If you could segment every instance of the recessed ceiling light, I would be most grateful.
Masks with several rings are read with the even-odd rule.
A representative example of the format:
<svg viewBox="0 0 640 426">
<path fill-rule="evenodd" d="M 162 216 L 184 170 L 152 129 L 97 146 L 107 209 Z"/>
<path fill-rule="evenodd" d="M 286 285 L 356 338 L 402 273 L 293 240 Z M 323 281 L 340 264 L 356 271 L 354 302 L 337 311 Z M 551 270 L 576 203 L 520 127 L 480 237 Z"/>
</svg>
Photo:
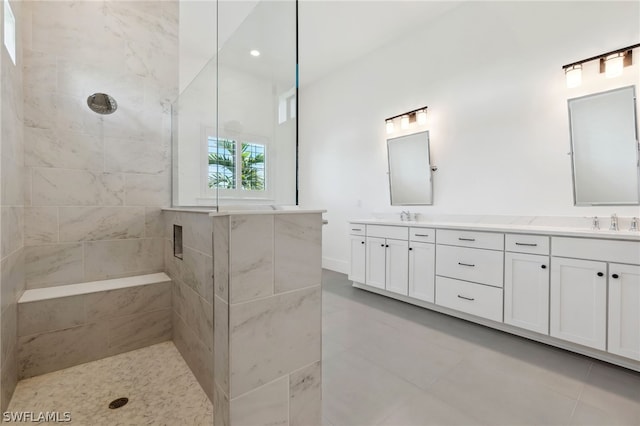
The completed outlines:
<svg viewBox="0 0 640 426">
<path fill-rule="evenodd" d="M 260 52 L 259 51 L 254 49 L 255 50 L 251 50 L 250 53 L 252 56 L 256 57 L 260 56 Z"/>
</svg>

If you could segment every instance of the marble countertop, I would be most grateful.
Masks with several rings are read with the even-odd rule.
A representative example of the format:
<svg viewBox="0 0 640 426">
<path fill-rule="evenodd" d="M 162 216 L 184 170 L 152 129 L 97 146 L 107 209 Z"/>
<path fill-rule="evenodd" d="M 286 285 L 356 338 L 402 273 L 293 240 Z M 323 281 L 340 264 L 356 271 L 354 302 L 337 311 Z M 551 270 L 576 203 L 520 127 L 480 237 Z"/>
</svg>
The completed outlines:
<svg viewBox="0 0 640 426">
<path fill-rule="evenodd" d="M 360 219 L 350 220 L 349 223 L 384 225 L 431 228 L 456 229 L 513 233 L 536 234 L 583 237 L 609 239 L 640 241 L 640 232 L 636 231 L 621 230 L 617 231 L 610 231 L 601 224 L 602 229 L 598 230 L 593 230 L 586 227 L 574 226 L 564 226 L 520 224 L 488 223 L 476 222 L 440 221 L 423 220 L 419 221 L 406 221 L 372 218 L 374 219 Z"/>
</svg>

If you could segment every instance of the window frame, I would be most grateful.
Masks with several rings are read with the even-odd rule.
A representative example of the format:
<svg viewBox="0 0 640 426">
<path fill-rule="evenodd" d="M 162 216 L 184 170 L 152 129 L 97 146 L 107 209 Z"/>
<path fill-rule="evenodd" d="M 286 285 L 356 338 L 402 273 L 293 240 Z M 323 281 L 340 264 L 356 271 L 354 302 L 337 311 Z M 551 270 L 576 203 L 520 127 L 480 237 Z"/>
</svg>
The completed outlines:
<svg viewBox="0 0 640 426">
<path fill-rule="evenodd" d="M 231 131 L 224 131 L 217 135 L 214 128 L 207 127 L 203 129 L 202 136 L 202 145 L 201 190 L 202 198 L 207 199 L 216 198 L 226 200 L 251 200 L 272 201 L 271 175 L 272 163 L 269 140 L 263 136 Z M 209 187 L 209 166 L 208 162 L 209 150 L 209 138 L 233 140 L 237 144 L 235 161 L 236 169 L 236 188 L 232 189 Z M 248 190 L 242 189 L 242 162 L 241 160 L 242 144 L 258 144 L 264 146 L 264 173 L 265 177 L 264 190 Z"/>
</svg>

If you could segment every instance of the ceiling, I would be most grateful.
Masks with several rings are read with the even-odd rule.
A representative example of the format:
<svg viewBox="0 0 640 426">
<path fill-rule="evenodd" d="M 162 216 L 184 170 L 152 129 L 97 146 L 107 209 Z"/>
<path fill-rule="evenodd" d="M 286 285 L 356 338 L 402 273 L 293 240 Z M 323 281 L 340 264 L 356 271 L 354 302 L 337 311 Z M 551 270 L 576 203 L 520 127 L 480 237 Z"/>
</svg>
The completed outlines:
<svg viewBox="0 0 640 426">
<path fill-rule="evenodd" d="M 218 30 L 219 41 L 223 47 L 220 52 L 220 63 L 224 66 L 274 80 L 293 83 L 295 62 L 295 9 L 292 3 L 273 0 L 226 0 L 219 2 L 218 12 L 210 1 L 181 0 L 181 57 L 185 64 L 181 68 L 181 77 L 188 83 L 209 60 L 215 52 L 215 26 L 211 25 L 217 14 L 222 18 Z M 459 5 L 459 1 L 349 0 L 300 0 L 298 18 L 298 47 L 301 85 L 309 84 L 383 46 L 408 35 Z M 262 52 L 261 58 L 253 58 L 247 54 L 254 48 Z"/>
<path fill-rule="evenodd" d="M 301 85 L 308 84 L 393 41 L 409 35 L 421 26 L 441 16 L 462 3 L 454 1 L 355 0 L 351 1 L 327 0 L 301 0 L 299 4 L 299 56 Z"/>
</svg>

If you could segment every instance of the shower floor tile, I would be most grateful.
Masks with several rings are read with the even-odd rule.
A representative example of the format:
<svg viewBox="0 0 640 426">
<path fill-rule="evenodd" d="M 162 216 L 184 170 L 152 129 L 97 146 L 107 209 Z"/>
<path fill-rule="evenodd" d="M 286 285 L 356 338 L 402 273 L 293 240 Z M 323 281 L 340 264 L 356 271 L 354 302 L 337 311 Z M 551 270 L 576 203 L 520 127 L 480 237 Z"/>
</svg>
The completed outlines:
<svg viewBox="0 0 640 426">
<path fill-rule="evenodd" d="M 212 405 L 173 343 L 169 341 L 111 357 L 20 381 L 16 389 L 7 411 L 11 413 L 29 412 L 36 416 L 40 413 L 55 412 L 62 418 L 65 411 L 71 414 L 71 425 L 108 425 L 211 425 L 213 417 Z M 125 406 L 115 409 L 108 409 L 109 402 L 121 397 L 126 397 L 130 400 Z"/>
</svg>

